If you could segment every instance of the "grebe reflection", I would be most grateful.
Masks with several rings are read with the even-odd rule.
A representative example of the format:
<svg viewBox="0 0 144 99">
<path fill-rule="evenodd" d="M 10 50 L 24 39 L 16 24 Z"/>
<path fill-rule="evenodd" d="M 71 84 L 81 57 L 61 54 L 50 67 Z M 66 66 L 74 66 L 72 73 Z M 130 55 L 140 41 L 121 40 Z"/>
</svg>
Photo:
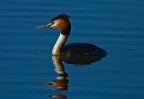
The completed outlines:
<svg viewBox="0 0 144 99">
<path fill-rule="evenodd" d="M 68 88 L 68 82 L 69 84 L 68 78 L 67 80 L 68 74 L 66 72 L 64 67 L 60 56 L 52 56 L 53 65 L 54 65 L 56 73 L 58 74 L 58 77 L 54 80 L 50 81 L 49 84 L 50 86 L 54 86 L 52 88 L 52 90 L 67 90 Z"/>
<path fill-rule="evenodd" d="M 55 70 L 58 75 L 55 80 L 53 80 L 49 81 L 49 85 L 51 90 L 62 91 L 68 90 L 69 86 L 68 74 L 65 69 L 65 67 L 63 63 L 64 60 L 67 64 L 68 63 L 75 65 L 80 64 L 80 66 L 84 67 L 84 66 L 93 62 L 94 61 L 88 61 L 92 59 L 83 59 L 85 60 L 81 59 L 76 59 L 75 61 L 74 57 L 72 60 L 72 57 L 68 58 L 70 57 L 58 56 L 52 56 L 52 61 L 55 68 Z M 67 96 L 62 94 L 52 94 L 54 95 L 49 95 L 50 98 L 57 99 L 67 99 Z M 99 60 L 99 59 L 100 58 L 96 59 Z M 64 98 L 59 98 L 62 97 Z"/>
<path fill-rule="evenodd" d="M 37 27 L 38 28 L 56 28 L 60 31 L 60 35 L 57 41 L 54 46 L 52 51 L 52 55 L 57 55 L 68 56 L 85 57 L 90 56 L 95 57 L 99 56 L 102 57 L 106 56 L 106 51 L 99 47 L 95 45 L 87 43 L 73 43 L 65 45 L 65 43 L 70 33 L 71 29 L 71 24 L 68 18 L 70 17 L 66 14 L 61 14 L 57 16 L 52 19 L 48 24 Z"/>
</svg>

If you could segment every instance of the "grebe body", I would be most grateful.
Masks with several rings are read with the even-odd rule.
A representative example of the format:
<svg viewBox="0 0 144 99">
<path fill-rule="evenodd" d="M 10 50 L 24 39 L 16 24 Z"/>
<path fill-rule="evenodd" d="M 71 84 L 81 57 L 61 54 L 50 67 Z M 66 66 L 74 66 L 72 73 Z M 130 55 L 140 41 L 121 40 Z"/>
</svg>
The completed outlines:
<svg viewBox="0 0 144 99">
<path fill-rule="evenodd" d="M 95 56 L 102 55 L 102 56 L 106 54 L 106 52 L 104 50 L 97 46 L 92 44 L 86 43 L 70 43 L 72 44 L 68 44 L 65 46 L 64 47 L 61 52 L 62 52 L 62 55 L 74 56 L 72 55 L 77 56 Z"/>
<path fill-rule="evenodd" d="M 92 56 L 96 57 L 99 56 L 104 57 L 106 55 L 106 51 L 99 47 L 95 45 L 87 43 L 73 43 L 65 45 L 67 39 L 69 35 L 71 30 L 71 26 L 70 22 L 68 18 L 69 18 L 69 16 L 65 14 L 61 14 L 51 20 L 48 24 L 37 27 L 38 28 L 56 28 L 60 31 L 60 35 L 55 44 L 52 51 L 52 55 L 56 55 L 69 56 Z"/>
</svg>

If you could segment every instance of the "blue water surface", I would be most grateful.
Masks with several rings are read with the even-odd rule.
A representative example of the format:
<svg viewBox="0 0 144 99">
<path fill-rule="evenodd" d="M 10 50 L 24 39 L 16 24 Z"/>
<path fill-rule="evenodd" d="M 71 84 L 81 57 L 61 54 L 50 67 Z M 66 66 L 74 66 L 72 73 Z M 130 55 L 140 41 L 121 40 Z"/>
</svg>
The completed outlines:
<svg viewBox="0 0 144 99">
<path fill-rule="evenodd" d="M 0 99 L 144 99 L 144 0 L 80 0 L 70 0 L 66 1 L 56 0 L 51 1 L 47 0 L 1 0 L 0 3 L 0 69 Z M 60 67 L 54 67 L 53 60 L 51 55 L 51 51 L 59 34 L 58 30 L 54 29 L 46 29 L 40 30 L 36 29 L 37 26 L 48 23 L 50 19 L 61 13 L 65 13 L 71 16 L 70 20 L 72 25 L 72 31 L 67 43 L 76 42 L 86 42 L 94 44 L 104 49 L 108 52 L 107 56 L 103 58 L 99 61 L 92 63 L 88 65 L 76 65 L 63 62 L 64 69 L 65 70 L 61 69 L 69 75 L 61 82 L 66 86 L 62 86 L 66 89 L 57 89 L 56 90 L 57 86 L 53 86 L 49 83 L 55 80 L 58 81 L 59 77 L 57 70 Z"/>
</svg>

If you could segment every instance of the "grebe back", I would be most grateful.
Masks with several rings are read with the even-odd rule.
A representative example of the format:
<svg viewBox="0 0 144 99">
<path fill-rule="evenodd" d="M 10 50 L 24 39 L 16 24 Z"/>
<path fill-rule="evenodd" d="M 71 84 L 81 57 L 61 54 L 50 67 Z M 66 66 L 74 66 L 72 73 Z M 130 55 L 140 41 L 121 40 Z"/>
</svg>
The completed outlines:
<svg viewBox="0 0 144 99">
<path fill-rule="evenodd" d="M 95 45 L 87 43 L 73 43 L 65 45 L 65 43 L 70 33 L 71 29 L 71 25 L 69 19 L 68 20 L 69 16 L 66 14 L 61 14 L 57 16 L 51 20 L 48 24 L 37 27 L 38 28 L 56 28 L 60 31 L 60 35 L 54 46 L 52 51 L 52 55 L 56 55 L 69 56 L 91 56 L 98 57 L 96 56 L 104 57 L 106 55 L 106 51 L 99 47 Z"/>
</svg>

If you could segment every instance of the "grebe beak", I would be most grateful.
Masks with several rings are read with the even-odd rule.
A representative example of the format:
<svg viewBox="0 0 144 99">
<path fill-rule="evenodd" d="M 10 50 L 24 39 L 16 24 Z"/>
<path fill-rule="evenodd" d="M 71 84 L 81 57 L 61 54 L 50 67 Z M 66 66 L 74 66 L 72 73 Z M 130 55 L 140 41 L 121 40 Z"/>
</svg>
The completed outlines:
<svg viewBox="0 0 144 99">
<path fill-rule="evenodd" d="M 50 22 L 50 23 L 36 27 L 38 29 L 47 28 L 51 27 L 54 23 L 55 22 Z"/>
</svg>

